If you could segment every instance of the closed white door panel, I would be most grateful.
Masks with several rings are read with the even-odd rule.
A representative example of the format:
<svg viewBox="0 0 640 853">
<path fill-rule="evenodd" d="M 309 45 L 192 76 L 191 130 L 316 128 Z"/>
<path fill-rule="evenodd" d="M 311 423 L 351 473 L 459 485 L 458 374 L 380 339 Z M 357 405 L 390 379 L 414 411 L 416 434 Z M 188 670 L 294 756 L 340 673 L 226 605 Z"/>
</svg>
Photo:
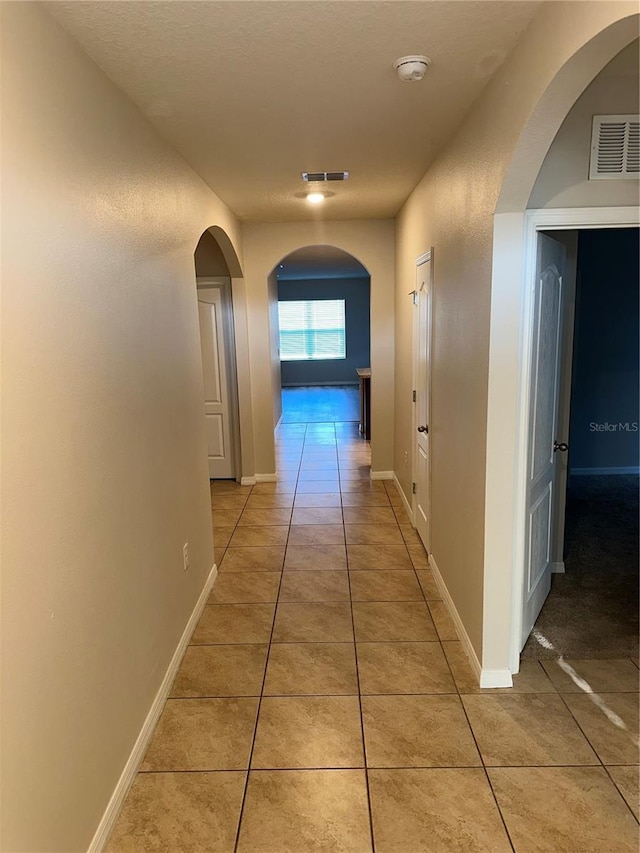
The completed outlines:
<svg viewBox="0 0 640 853">
<path fill-rule="evenodd" d="M 430 473 L 430 366 L 431 344 L 431 260 L 417 265 L 417 273 L 415 297 L 414 347 L 415 381 L 414 436 L 414 473 L 415 479 L 414 494 L 414 519 L 417 531 L 427 551 L 430 551 L 431 539 Z"/>
<path fill-rule="evenodd" d="M 224 459 L 226 451 L 223 422 L 223 418 L 221 414 L 205 413 L 205 419 L 207 439 L 208 454 L 210 459 L 220 460 Z"/>
<path fill-rule="evenodd" d="M 204 392 L 205 418 L 210 478 L 222 479 L 234 477 L 234 458 L 231 446 L 231 428 L 228 380 L 225 353 L 225 342 L 222 312 L 222 289 L 212 287 L 198 291 L 198 301 Z"/>
</svg>

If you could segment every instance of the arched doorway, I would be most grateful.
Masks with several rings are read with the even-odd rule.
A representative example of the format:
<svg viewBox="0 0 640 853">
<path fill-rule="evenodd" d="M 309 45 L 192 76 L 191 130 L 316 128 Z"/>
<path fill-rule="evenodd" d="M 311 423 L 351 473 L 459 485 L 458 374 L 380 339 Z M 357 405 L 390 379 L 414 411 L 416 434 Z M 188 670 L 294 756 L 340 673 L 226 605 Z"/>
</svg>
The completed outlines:
<svg viewBox="0 0 640 853">
<path fill-rule="evenodd" d="M 277 328 L 272 328 L 272 338 L 277 341 L 279 361 L 280 412 L 274 412 L 274 422 L 283 424 L 300 422 L 359 423 L 364 432 L 369 423 L 362 415 L 358 394 L 359 384 L 358 371 L 370 369 L 370 276 L 363 264 L 350 254 L 333 246 L 317 245 L 299 248 L 280 260 L 270 278 L 270 317 Z M 271 303 L 275 297 L 277 306 Z"/>
<path fill-rule="evenodd" d="M 271 481 L 277 477 L 273 428 L 279 417 L 280 399 L 280 363 L 277 354 L 277 336 L 269 333 L 275 322 L 269 322 L 277 303 L 275 272 L 282 260 L 298 249 L 309 246 L 333 246 L 355 257 L 370 274 L 371 310 L 370 314 L 372 389 L 371 403 L 372 437 L 371 441 L 372 479 L 391 479 L 393 464 L 393 408 L 394 394 L 393 331 L 395 296 L 390 284 L 394 279 L 394 230 L 392 221 L 327 221 L 320 224 L 312 222 L 248 224 L 243 232 L 243 258 L 246 290 L 253 419 L 253 446 L 255 457 L 255 476 L 258 481 Z"/>
<path fill-rule="evenodd" d="M 637 38 L 637 15 L 622 17 L 581 43 L 549 80 L 521 134 L 504 179 L 494 221 L 487 441 L 485 525 L 483 667 L 487 686 L 504 686 L 510 682 L 511 674 L 519 671 L 520 642 L 523 622 L 523 593 L 526 543 L 531 540 L 527 528 L 527 467 L 530 456 L 530 403 L 532 388 L 534 306 L 532 296 L 535 280 L 535 259 L 538 231 L 547 228 L 580 227 L 593 228 L 608 218 L 604 203 L 598 216 L 575 204 L 570 215 L 551 204 L 535 224 L 535 214 L 526 212 L 541 166 L 557 132 L 582 92 L 618 52 Z M 629 216 L 622 207 L 617 213 L 609 214 L 610 225 L 630 223 Z"/>
<path fill-rule="evenodd" d="M 241 480 L 242 464 L 236 338 L 232 284 L 232 267 L 238 274 L 240 267 L 233 246 L 222 229 L 216 227 L 203 232 L 194 252 L 204 392 L 204 409 L 209 479 Z"/>
</svg>

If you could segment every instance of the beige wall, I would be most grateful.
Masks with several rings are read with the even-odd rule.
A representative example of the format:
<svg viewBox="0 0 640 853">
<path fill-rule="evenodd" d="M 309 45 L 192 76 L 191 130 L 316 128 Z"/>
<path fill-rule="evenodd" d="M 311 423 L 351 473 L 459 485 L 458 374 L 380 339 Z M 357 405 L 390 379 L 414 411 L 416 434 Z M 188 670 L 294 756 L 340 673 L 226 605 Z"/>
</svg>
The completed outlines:
<svg viewBox="0 0 640 853">
<path fill-rule="evenodd" d="M 201 180 L 158 138 L 147 122 L 38 4 L 5 2 L 2 6 L 3 425 L 2 438 L 2 762 L 3 784 L 2 849 L 14 853 L 73 853 L 87 849 L 213 563 L 193 254 L 198 238 L 209 225 L 221 225 L 240 249 L 236 220 Z M 182 544 L 189 541 L 191 568 L 183 572 Z"/>
<path fill-rule="evenodd" d="M 267 282 L 270 353 L 270 373 L 273 417 L 273 429 L 277 426 L 280 420 L 282 413 L 281 380 L 279 338 L 278 291 L 277 275 L 273 272 L 269 276 Z"/>
<path fill-rule="evenodd" d="M 249 354 L 248 312 L 245 282 L 243 278 L 232 278 L 232 294 L 234 333 L 236 350 L 236 365 L 238 385 L 238 397 L 240 444 L 241 456 L 241 477 L 252 479 L 255 473 L 252 395 L 251 368 Z"/>
<path fill-rule="evenodd" d="M 636 114 L 640 108 L 639 70 L 640 66 L 639 44 L 636 40 L 611 61 L 592 82 L 574 105 L 560 128 L 544 161 L 527 206 L 531 208 L 589 207 L 604 206 L 626 206 L 637 205 L 639 200 L 639 180 L 588 180 L 591 142 L 592 122 L 593 115 Z"/>
<path fill-rule="evenodd" d="M 433 245 L 433 323 L 430 443 L 431 453 L 431 551 L 477 650 L 480 646 L 481 630 L 484 461 L 489 305 L 488 283 L 491 265 L 491 207 L 495 200 L 495 186 L 482 178 L 483 168 L 470 143 L 456 146 L 439 159 L 404 206 L 397 221 L 395 376 L 395 468 L 402 489 L 410 501 L 411 489 L 411 463 L 414 441 L 412 422 L 412 329 L 413 307 L 410 292 L 415 287 L 415 259 Z M 404 465 L 405 452 L 410 462 Z"/>
<path fill-rule="evenodd" d="M 407 294 L 414 287 L 415 257 L 434 246 L 434 330 L 431 439 L 432 447 L 432 552 L 478 657 L 482 660 L 483 636 L 488 620 L 482 604 L 488 594 L 498 603 L 491 616 L 508 625 L 512 591 L 508 581 L 503 588 L 485 587 L 485 483 L 493 239 L 493 215 L 500 200 L 505 210 L 522 198 L 523 210 L 544 153 L 544 131 L 548 133 L 547 149 L 572 102 L 562 111 L 562 99 L 555 98 L 556 113 L 539 124 L 540 132 L 532 144 L 520 136 L 558 71 L 588 40 L 617 19 L 636 11 L 632 3 L 545 3 L 511 55 L 491 81 L 456 134 L 407 201 L 398 216 L 396 234 L 395 449 L 396 470 L 405 493 L 409 489 L 410 472 L 401 464 L 406 450 L 411 458 L 413 440 L 411 413 L 411 301 Z M 535 174 L 509 175 L 517 154 L 535 165 Z M 615 54 L 613 35 L 600 51 L 602 58 L 599 69 Z M 588 82 L 577 74 L 565 86 L 577 96 Z M 502 523 L 493 533 L 498 536 L 510 536 L 510 528 Z M 503 184 L 506 175 L 511 179 L 507 193 Z"/>
<path fill-rule="evenodd" d="M 308 222 L 275 224 L 248 224 L 243 227 L 245 278 L 247 290 L 249 338 L 253 398 L 255 459 L 257 473 L 267 474 L 275 471 L 272 423 L 274 380 L 271 375 L 271 355 L 269 337 L 269 307 L 267 279 L 279 261 L 296 249 L 310 245 L 331 245 L 342 249 L 357 258 L 367 269 L 371 277 L 371 347 L 372 387 L 372 467 L 374 471 L 392 471 L 393 451 L 393 414 L 389 401 L 393 400 L 394 227 L 391 221 Z"/>
</svg>

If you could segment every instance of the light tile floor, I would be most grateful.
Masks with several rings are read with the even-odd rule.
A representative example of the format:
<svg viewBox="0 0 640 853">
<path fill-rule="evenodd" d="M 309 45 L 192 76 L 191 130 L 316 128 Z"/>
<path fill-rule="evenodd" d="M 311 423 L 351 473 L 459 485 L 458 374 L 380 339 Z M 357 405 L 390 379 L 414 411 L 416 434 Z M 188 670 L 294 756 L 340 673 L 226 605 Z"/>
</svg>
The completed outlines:
<svg viewBox="0 0 640 853">
<path fill-rule="evenodd" d="M 212 483 L 214 538 L 219 575 L 174 684 L 150 746 L 108 846 L 109 853 L 367 853 L 477 852 L 620 853 L 638 850 L 638 666 L 632 661 L 571 661 L 574 670 L 598 692 L 597 704 L 553 661 L 525 661 L 513 689 L 486 691 L 478 687 L 420 545 L 392 483 L 369 481 L 370 451 L 352 424 L 283 424 L 277 439 L 279 482 L 244 488 L 228 482 Z"/>
</svg>

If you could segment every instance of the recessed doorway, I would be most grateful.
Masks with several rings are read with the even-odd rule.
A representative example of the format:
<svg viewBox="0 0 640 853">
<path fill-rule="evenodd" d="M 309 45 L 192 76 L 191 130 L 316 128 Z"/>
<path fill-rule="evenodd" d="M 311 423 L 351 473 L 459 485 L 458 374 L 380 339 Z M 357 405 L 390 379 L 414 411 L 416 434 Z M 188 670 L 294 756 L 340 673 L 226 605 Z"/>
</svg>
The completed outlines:
<svg viewBox="0 0 640 853">
<path fill-rule="evenodd" d="M 207 230 L 201 237 L 195 251 L 195 263 L 204 396 L 204 411 L 209 479 L 240 479 L 241 463 L 240 430 L 238 394 L 238 380 L 232 288 L 232 281 L 228 265 L 217 239 Z"/>
<path fill-rule="evenodd" d="M 281 260 L 274 270 L 276 282 L 281 394 L 281 423 L 358 423 L 360 415 L 357 369 L 370 368 L 370 279 L 368 271 L 358 260 L 346 252 L 331 246 L 310 246 L 295 251 Z"/>
<path fill-rule="evenodd" d="M 570 231 L 560 230 L 538 234 L 538 264 L 533 321 L 532 386 L 528 475 L 531 483 L 528 511 L 522 658 L 625 659 L 638 655 L 638 492 L 639 450 L 638 377 L 639 345 L 638 327 L 639 233 L 638 228 L 609 228 Z"/>
</svg>

